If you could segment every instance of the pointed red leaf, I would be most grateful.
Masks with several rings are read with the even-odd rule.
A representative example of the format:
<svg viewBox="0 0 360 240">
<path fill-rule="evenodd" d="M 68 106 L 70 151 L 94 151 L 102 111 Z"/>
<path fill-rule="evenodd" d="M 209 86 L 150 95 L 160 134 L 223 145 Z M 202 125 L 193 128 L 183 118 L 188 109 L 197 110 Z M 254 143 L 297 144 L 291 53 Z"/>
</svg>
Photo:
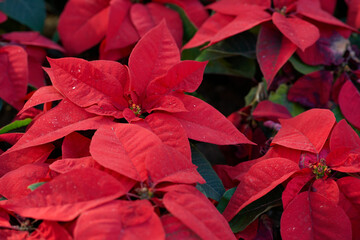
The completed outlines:
<svg viewBox="0 0 360 240">
<path fill-rule="evenodd" d="M 200 240 L 200 237 L 197 235 L 190 229 L 175 217 L 171 215 L 164 215 L 162 216 L 161 217 L 161 221 L 166 235 L 166 239 L 169 240 L 180 240 L 184 239 L 191 240 Z"/>
<path fill-rule="evenodd" d="M 297 175 L 288 182 L 284 191 L 283 192 L 282 197 L 283 209 L 286 209 L 288 205 L 299 193 L 302 189 L 314 176 L 309 168 L 306 168 L 297 173 Z"/>
<path fill-rule="evenodd" d="M 346 28 L 355 31 L 357 30 L 347 25 L 338 19 L 322 9 L 320 1 L 304 0 L 298 0 L 297 3 L 297 13 L 299 13 L 304 16 L 317 21 L 327 24 L 333 25 L 339 27 Z"/>
<path fill-rule="evenodd" d="M 8 199 L 12 199 L 19 198 L 25 196 L 32 191 L 26 187 L 32 184 L 38 182 L 43 178 L 45 178 L 49 170 L 48 164 L 27 164 L 7 173 L 0 178 L 0 194 Z"/>
<path fill-rule="evenodd" d="M 308 151 L 314 153 L 319 153 L 323 147 L 335 123 L 335 118 L 333 114 L 330 110 L 324 109 L 311 109 L 293 118 L 280 120 L 282 127 L 272 141 L 272 145 L 278 144 L 285 147 L 304 151 Z"/>
<path fill-rule="evenodd" d="M 73 132 L 81 130 L 97 129 L 100 125 L 108 124 L 112 120 L 101 116 L 95 116 L 78 107 L 65 98 L 55 107 L 38 118 L 20 140 L 9 150 L 11 152 L 30 147 L 48 143 L 61 138 Z"/>
<path fill-rule="evenodd" d="M 0 155 L 0 177 L 7 173 L 19 168 L 27 164 L 36 163 L 41 163 L 45 162 L 50 154 L 55 147 L 51 144 L 46 144 L 44 145 L 31 147 L 19 150 L 20 151 L 13 151 L 11 152 L 7 151 Z"/>
<path fill-rule="evenodd" d="M 271 15 L 267 12 L 260 8 L 255 7 L 257 8 L 250 7 L 253 5 L 249 5 L 250 9 L 246 7 L 241 9 L 241 12 L 239 12 L 237 17 L 219 31 L 218 31 L 216 35 L 212 37 L 210 44 L 211 45 L 216 43 L 229 37 L 245 31 L 250 29 L 264 22 L 271 20 Z"/>
<path fill-rule="evenodd" d="M 353 177 L 343 177 L 337 181 L 337 183 L 341 192 L 345 195 L 348 200 L 350 201 L 360 209 L 360 197 L 359 193 L 360 185 L 360 179 Z"/>
<path fill-rule="evenodd" d="M 101 167 L 90 155 L 89 157 L 73 158 L 64 158 L 60 160 L 57 160 L 48 167 L 52 170 L 62 174 L 69 172 L 76 169 L 85 168 L 94 168 L 101 169 Z"/>
<path fill-rule="evenodd" d="M 223 213 L 224 217 L 229 221 L 242 209 L 249 204 L 263 196 L 270 191 L 290 177 L 294 173 L 300 169 L 297 164 L 290 160 L 282 158 L 271 158 L 259 162 L 252 166 L 249 170 L 241 179 L 241 181 L 230 201 Z"/>
<path fill-rule="evenodd" d="M 223 28 L 233 20 L 235 19 L 235 17 L 218 13 L 215 13 L 207 19 L 195 34 L 191 40 L 183 46 L 183 49 L 186 49 L 195 47 L 200 46 L 207 42 L 210 42 L 213 36 L 215 36 L 219 30 L 220 31 Z"/>
<path fill-rule="evenodd" d="M 121 0 L 115 0 L 111 1 L 110 0 L 109 19 L 106 35 L 106 45 L 105 50 L 108 51 L 126 47 L 135 43 L 139 39 L 139 35 L 131 22 L 130 15 L 130 9 L 133 4 L 131 1 Z"/>
<path fill-rule="evenodd" d="M 24 217 L 29 217 L 39 219 L 62 221 L 69 221 L 73 219 L 83 212 L 89 209 L 115 199 L 125 194 L 129 189 L 123 185 L 113 177 L 106 173 L 93 168 L 83 168 L 74 170 L 58 176 L 49 182 L 41 186 L 23 198 L 1 202 L 3 207 L 16 212 Z"/>
<path fill-rule="evenodd" d="M 14 32 L 3 34 L 1 36 L 4 40 L 16 42 L 25 45 L 33 46 L 46 48 L 53 49 L 63 52 L 65 50 L 64 49 L 54 42 L 47 38 L 43 36 L 38 32 L 26 31 L 28 32 L 18 32 L 14 31 Z"/>
<path fill-rule="evenodd" d="M 331 14 L 333 14 L 336 6 L 337 1 L 335 0 L 320 0 L 321 6 L 322 9 Z"/>
<path fill-rule="evenodd" d="M 231 230 L 227 222 L 210 201 L 200 192 L 195 187 L 189 186 L 184 186 L 182 189 L 174 190 L 168 192 L 164 195 L 163 202 L 166 208 L 173 216 L 177 218 L 185 225 L 198 235 L 202 239 L 221 239 L 225 240 L 230 239 L 236 239 Z"/>
<path fill-rule="evenodd" d="M 144 181 L 148 178 L 145 166 L 145 160 L 150 151 L 157 151 L 156 147 L 162 144 L 161 140 L 155 134 L 144 128 L 137 125 L 127 124 L 114 124 L 110 126 L 104 126 L 98 129 L 94 135 L 90 147 L 90 152 L 92 156 L 99 164 L 103 166 L 135 180 Z"/>
<path fill-rule="evenodd" d="M 348 6 L 347 19 L 348 20 L 346 20 L 349 25 L 354 27 L 355 28 L 360 28 L 360 1 L 358 0 L 348 0 L 344 1 L 346 2 Z"/>
<path fill-rule="evenodd" d="M 195 0 L 157 0 L 157 2 L 166 3 L 172 3 L 177 5 L 181 7 L 185 12 L 185 13 L 192 22 L 196 27 L 200 27 L 203 23 L 209 16 L 209 15 L 201 1 Z"/>
<path fill-rule="evenodd" d="M 360 172 L 360 148 L 354 149 L 347 147 L 339 147 L 334 150 L 333 150 L 327 155 L 326 160 L 326 164 L 333 170 L 334 170 L 347 173 L 355 173 Z"/>
<path fill-rule="evenodd" d="M 320 35 L 318 28 L 312 24 L 297 17 L 286 17 L 279 13 L 274 12 L 272 16 L 273 22 L 280 31 L 283 34 L 293 43 L 297 46 L 303 51 L 307 48 L 315 43 L 319 39 Z"/>
<path fill-rule="evenodd" d="M 331 169 L 343 172 L 350 173 L 355 173 L 360 171 L 360 161 L 359 163 L 360 155 L 360 138 L 347 122 L 344 119 L 337 123 L 332 132 L 330 140 L 330 147 L 331 151 L 326 158 L 326 163 Z"/>
<path fill-rule="evenodd" d="M 353 110 L 355 109 L 359 109 L 360 107 L 360 93 L 351 81 L 346 81 L 340 91 L 338 100 L 341 111 L 347 120 L 353 125 L 357 128 L 360 129 L 360 112 L 356 111 Z"/>
<path fill-rule="evenodd" d="M 121 239 L 165 239 L 165 233 L 160 220 L 149 201 L 145 200 L 131 201 L 121 201 L 113 201 L 89 210 L 81 214 L 77 221 L 74 232 L 74 238 L 79 240 L 96 239 L 118 240 Z"/>
<path fill-rule="evenodd" d="M 330 149 L 333 150 L 340 147 L 347 147 L 353 149 L 355 149 L 360 148 L 360 139 L 358 135 L 357 134 L 346 121 L 347 120 L 343 119 L 337 123 L 334 128 L 331 134 L 330 143 Z"/>
<path fill-rule="evenodd" d="M 147 4 L 146 3 L 147 9 L 148 8 L 152 18 L 154 21 L 155 25 L 157 25 L 162 22 L 160 21 L 166 20 L 166 24 L 168 27 L 169 32 L 170 32 L 173 37 L 179 48 L 182 46 L 183 32 L 183 24 L 178 12 L 161 4 L 155 3 L 156 2 L 151 2 Z"/>
<path fill-rule="evenodd" d="M 311 192 L 303 192 L 296 197 L 287 207 L 281 217 L 281 235 L 283 239 L 296 240 L 300 235 L 303 240 L 318 239 L 348 240 L 352 239 L 351 234 L 351 224 L 349 219 L 343 209 L 319 194 Z"/>
<path fill-rule="evenodd" d="M 189 112 L 177 113 L 171 114 L 178 119 L 187 133 L 188 137 L 195 140 L 221 145 L 239 144 L 241 143 L 254 144 L 246 138 L 229 120 L 214 108 L 208 104 L 201 100 L 195 97 L 187 95 L 178 95 L 183 102 L 185 106 Z"/>
<path fill-rule="evenodd" d="M 109 0 L 100 0 L 91 2 L 80 0 L 71 0 L 66 5 L 59 19 L 58 28 L 60 38 L 65 48 L 69 54 L 74 55 L 78 54 L 94 46 L 101 41 L 101 40 L 105 35 L 108 24 L 109 6 Z"/>
<path fill-rule="evenodd" d="M 197 165 L 192 164 L 191 160 L 187 158 L 182 154 L 176 150 L 172 148 L 165 145 L 158 145 L 156 151 L 149 151 L 146 160 L 145 164 L 152 182 L 156 185 L 161 182 L 167 182 L 189 184 L 194 184 L 198 183 L 202 184 L 206 182 L 197 171 Z"/>
<path fill-rule="evenodd" d="M 333 202 L 336 205 L 338 205 L 339 201 L 339 188 L 337 184 L 333 179 L 329 178 L 327 179 L 317 179 L 313 182 L 311 190 L 324 197 L 328 200 Z"/>
<path fill-rule="evenodd" d="M 130 14 L 131 20 L 138 33 L 141 37 L 145 35 L 145 33 L 146 33 L 154 27 L 156 26 L 156 25 L 147 6 L 147 5 L 140 3 L 133 3 L 130 9 Z"/>
<path fill-rule="evenodd" d="M 129 59 L 129 64 L 131 79 L 131 89 L 135 91 L 138 96 L 142 96 L 146 88 L 150 81 L 165 74 L 168 70 L 171 67 L 180 61 L 180 55 L 179 50 L 172 36 L 167 28 L 165 21 L 161 23 L 146 34 L 144 36 L 135 47 L 132 52 Z"/>
<path fill-rule="evenodd" d="M 321 71 L 317 71 L 306 75 L 297 80 L 290 89 L 288 93 L 288 100 L 293 102 L 297 102 L 305 106 L 313 108 L 327 108 L 329 100 L 333 81 L 333 76 L 331 72 L 323 70 Z"/>
<path fill-rule="evenodd" d="M 275 26 L 269 23 L 263 23 L 258 37 L 256 49 L 256 54 L 260 67 L 265 79 L 267 80 L 268 86 L 270 86 L 276 74 L 280 69 L 288 60 L 293 54 L 296 50 L 297 46 L 290 41 L 279 32 L 275 27 Z"/>
<path fill-rule="evenodd" d="M 217 12 L 219 12 L 223 14 L 234 15 L 239 15 L 239 12 L 243 12 L 243 8 L 248 10 L 252 9 L 253 11 L 260 10 L 264 10 L 271 7 L 271 3 L 270 0 L 244 0 L 240 1 L 236 0 L 224 0 L 222 1 L 218 1 L 208 6 L 208 8 L 209 8 Z"/>
<path fill-rule="evenodd" d="M 193 61 L 187 60 L 189 61 L 182 61 L 170 68 L 166 75 L 161 78 L 157 78 L 150 82 L 148 86 L 146 91 L 148 95 L 157 95 L 166 94 L 174 90 L 182 91 L 187 92 L 195 92 L 200 85 L 202 81 L 204 70 L 206 66 L 207 62 L 201 62 Z"/>
<path fill-rule="evenodd" d="M 181 99 L 176 96 L 170 95 L 162 95 L 164 96 L 153 95 L 153 96 L 146 98 L 145 102 L 143 102 L 142 108 L 147 110 L 146 111 L 150 113 L 154 111 L 161 111 L 170 113 L 183 112 L 187 112 L 187 110 L 184 105 Z"/>
<path fill-rule="evenodd" d="M 25 104 L 21 110 L 18 114 L 19 115 L 26 111 L 27 110 L 35 106 L 49 102 L 60 100 L 64 98 L 60 93 L 60 92 L 56 90 L 53 86 L 44 86 L 35 91 L 35 92 L 31 97 Z"/>
<path fill-rule="evenodd" d="M 0 83 L 2 90 L 0 93 L 0 98 L 1 98 L 8 103 L 18 110 L 22 109 L 24 98 L 27 92 L 28 76 L 28 64 L 27 55 L 25 51 L 21 46 L 9 46 L 0 47 L 0 72 L 2 72 L 0 79 Z"/>
<path fill-rule="evenodd" d="M 121 110 L 127 107 L 127 103 L 123 98 L 123 86 L 120 84 L 125 80 L 117 80 L 120 79 L 127 79 L 127 69 L 121 64 L 112 62 L 108 62 L 116 71 L 117 75 L 113 76 L 107 73 L 102 71 L 104 68 L 104 62 L 96 62 L 93 64 L 82 59 L 74 58 L 64 58 L 60 59 L 47 59 L 50 63 L 53 75 L 52 82 L 55 88 L 75 104 L 83 108 L 90 107 L 91 111 L 90 112 L 100 115 L 109 115 L 118 118 L 122 118 Z M 98 70 L 97 65 L 102 68 Z"/>
<path fill-rule="evenodd" d="M 337 183 L 339 187 L 340 191 L 340 200 L 339 205 L 344 209 L 351 221 L 352 227 L 353 239 L 359 239 L 360 235 L 360 230 L 359 226 L 360 222 L 360 197 L 358 189 L 360 189 L 360 183 L 359 179 L 352 177 L 345 177 L 338 180 Z"/>
<path fill-rule="evenodd" d="M 90 139 L 76 132 L 74 132 L 64 137 L 62 145 L 62 158 L 76 158 L 90 156 L 89 148 L 90 144 Z"/>
<path fill-rule="evenodd" d="M 59 239 L 64 240 L 71 240 L 73 239 L 67 230 L 62 226 L 58 223 L 53 221 L 43 221 L 39 226 L 27 239 L 28 240 L 36 240 L 40 239 L 53 240 Z"/>
<path fill-rule="evenodd" d="M 153 113 L 145 118 L 146 126 L 147 127 L 160 138 L 163 143 L 174 148 L 181 153 L 188 159 L 191 159 L 191 151 L 189 141 L 187 135 L 180 122 L 170 114 L 160 113 Z"/>
<path fill-rule="evenodd" d="M 268 100 L 264 100 L 264 101 L 259 102 L 255 109 L 253 110 L 252 115 L 256 120 L 263 119 L 271 120 L 277 122 L 278 122 L 278 119 L 282 119 L 291 118 L 291 115 L 287 109 L 287 108 L 282 105 L 274 103 Z"/>
</svg>

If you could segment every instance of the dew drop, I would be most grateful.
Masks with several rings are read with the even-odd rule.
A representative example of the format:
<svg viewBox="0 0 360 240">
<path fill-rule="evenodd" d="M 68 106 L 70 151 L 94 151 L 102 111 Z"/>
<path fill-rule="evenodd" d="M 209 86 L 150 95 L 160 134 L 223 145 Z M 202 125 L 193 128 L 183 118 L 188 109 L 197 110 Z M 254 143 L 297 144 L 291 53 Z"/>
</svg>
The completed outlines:
<svg viewBox="0 0 360 240">
<path fill-rule="evenodd" d="M 77 88 L 75 87 L 75 86 L 71 88 L 73 89 Z"/>
</svg>

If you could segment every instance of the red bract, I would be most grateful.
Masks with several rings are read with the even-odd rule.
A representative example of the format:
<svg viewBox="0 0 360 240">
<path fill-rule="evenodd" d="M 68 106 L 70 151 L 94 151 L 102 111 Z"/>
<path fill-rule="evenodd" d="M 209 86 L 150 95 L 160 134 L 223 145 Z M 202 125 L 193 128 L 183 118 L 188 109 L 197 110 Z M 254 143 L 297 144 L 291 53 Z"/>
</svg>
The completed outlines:
<svg viewBox="0 0 360 240">
<path fill-rule="evenodd" d="M 102 0 L 90 2 L 82 0 L 71 0 L 67 4 L 63 12 L 60 17 L 58 28 L 61 40 L 69 54 L 74 55 L 78 54 L 94 46 L 102 41 L 100 48 L 100 58 L 115 60 L 128 55 L 135 44 L 145 33 L 154 27 L 164 19 L 170 27 L 172 34 L 175 38 L 178 46 L 181 46 L 182 40 L 182 23 L 180 17 L 177 12 L 165 6 L 165 4 L 175 4 L 182 8 L 193 23 L 197 26 L 201 25 L 208 15 L 199 0 L 188 0 L 184 1 L 174 0 L 155 0 L 147 4 L 138 3 L 128 0 Z"/>
<path fill-rule="evenodd" d="M 79 218 L 75 230 L 75 239 L 87 239 L 91 236 L 92 237 L 111 239 L 134 239 L 147 237 L 154 239 L 177 239 L 181 238 L 192 239 L 235 239 L 226 221 L 205 196 L 193 187 L 180 185 L 173 188 L 164 189 L 165 193 L 162 200 L 165 209 L 171 213 L 160 218 L 155 212 L 160 206 L 155 207 L 150 204 L 151 199 L 149 200 L 144 199 L 130 202 L 128 201 L 113 201 L 84 212 Z"/>
<path fill-rule="evenodd" d="M 23 105 L 24 99 L 27 92 L 28 76 L 28 64 L 27 55 L 23 48 L 16 46 L 5 46 L 0 49 L 1 72 L 6 73 L 1 75 L 0 83 L 4 90 L 0 94 L 0 98 L 7 102 L 15 108 L 20 110 Z"/>
<path fill-rule="evenodd" d="M 1 41 L 6 42 L 12 45 L 19 45 L 23 47 L 27 54 L 28 63 L 28 83 L 38 88 L 45 85 L 44 79 L 44 75 L 42 69 L 42 64 L 45 59 L 46 53 L 45 49 L 54 49 L 62 52 L 65 50 L 57 44 L 41 35 L 37 32 L 10 32 L 12 33 L 2 34 L 0 37 Z"/>
<path fill-rule="evenodd" d="M 351 229 L 359 228 L 358 218 L 353 218 L 348 208 L 349 204 L 357 207 L 358 197 L 350 197 L 346 201 L 341 197 L 344 191 L 349 194 L 351 181 L 353 187 L 353 191 L 357 192 L 355 183 L 358 179 L 349 176 L 346 191 L 340 188 L 339 183 L 345 182 L 346 177 L 338 179 L 336 172 L 351 173 L 360 173 L 359 161 L 360 151 L 360 138 L 343 119 L 335 125 L 335 118 L 329 110 L 313 109 L 299 115 L 292 119 L 280 120 L 282 127 L 272 142 L 273 148 L 282 147 L 276 151 L 279 156 L 293 156 L 288 159 L 284 159 L 282 164 L 278 164 L 279 160 L 272 157 L 271 149 L 263 159 L 257 162 L 239 179 L 240 183 L 223 214 L 229 220 L 235 215 L 233 209 L 237 212 L 250 203 L 262 196 L 284 180 L 290 178 L 282 197 L 284 209 L 281 221 L 281 232 L 283 239 L 294 239 L 301 234 L 303 239 L 315 239 L 325 237 L 331 239 L 351 239 L 352 233 Z M 287 171 L 288 161 L 295 164 L 293 171 Z M 301 157 L 296 157 L 296 154 L 289 155 L 289 151 L 301 153 Z M 262 169 L 266 169 L 266 174 L 253 174 Z M 264 178 L 264 176 L 272 176 Z M 353 230 L 356 235 L 356 230 Z"/>
<path fill-rule="evenodd" d="M 115 124 L 110 126 L 99 128 L 93 138 L 90 147 L 90 152 L 94 159 L 101 165 L 105 167 L 137 181 L 143 182 L 148 181 L 149 186 L 152 188 L 160 182 L 190 183 L 203 182 L 203 180 L 196 171 L 196 166 L 192 164 L 190 160 L 174 149 L 165 145 L 157 135 L 137 125 L 121 124 Z M 166 162 L 167 167 L 163 166 Z"/>
<path fill-rule="evenodd" d="M 1 205 L 5 208 L 16 212 L 23 216 L 39 219 L 62 221 L 68 221 L 73 219 L 86 210 L 96 206 L 115 199 L 127 193 L 131 186 L 121 183 L 107 173 L 91 168 L 83 168 L 74 170 L 56 177 L 52 180 L 36 189 L 25 197 L 1 202 Z"/>
<path fill-rule="evenodd" d="M 320 1 L 299 0 L 293 1 L 273 1 L 274 8 L 271 8 L 271 1 L 262 1 L 258 2 L 243 0 L 239 1 L 229 0 L 223 0 L 210 5 L 209 8 L 217 12 L 206 21 L 192 39 L 186 44 L 184 48 L 191 48 L 209 42 L 208 46 L 234 35 L 250 29 L 255 26 L 261 24 L 262 27 L 258 39 L 257 50 L 257 59 L 265 78 L 270 85 L 275 75 L 279 70 L 297 49 L 303 51 L 312 45 L 319 39 L 320 35 L 319 29 L 325 27 L 334 30 L 354 30 L 322 9 Z"/>
<path fill-rule="evenodd" d="M 164 22 L 149 32 L 142 38 L 134 49 L 129 60 L 129 67 L 113 62 L 103 60 L 90 62 L 74 58 L 67 58 L 56 60 L 49 59 L 51 69 L 46 69 L 55 87 L 61 95 L 54 93 L 53 89 L 42 90 L 47 96 L 45 97 L 39 94 L 33 96 L 26 108 L 55 99 L 59 99 L 60 95 L 66 98 L 63 103 L 38 118 L 43 120 L 41 128 L 52 129 L 49 133 L 61 137 L 69 133 L 59 129 L 61 124 L 52 124 L 61 112 L 59 108 L 65 104 L 76 104 L 71 107 L 82 120 L 91 123 L 92 114 L 117 118 L 124 118 L 130 122 L 146 126 L 156 133 L 159 126 L 158 122 L 163 118 L 163 123 L 177 128 L 181 127 L 185 130 L 176 131 L 178 135 L 177 139 L 182 139 L 177 145 L 185 155 L 189 156 L 188 150 L 178 144 L 185 143 L 184 132 L 191 139 L 219 144 L 228 144 L 251 143 L 221 114 L 211 106 L 199 99 L 185 94 L 184 92 L 194 92 L 200 84 L 206 63 L 191 61 L 180 61 L 179 51 Z M 71 120 L 71 114 L 67 114 L 66 121 L 77 122 L 81 119 Z M 38 131 L 34 124 L 31 129 Z M 80 130 L 75 128 L 76 123 L 71 131 Z M 169 137 L 163 136 L 162 140 Z M 84 124 L 80 124 L 84 130 Z M 155 113 L 161 113 L 154 116 Z M 55 140 L 55 136 L 51 140 Z"/>
</svg>

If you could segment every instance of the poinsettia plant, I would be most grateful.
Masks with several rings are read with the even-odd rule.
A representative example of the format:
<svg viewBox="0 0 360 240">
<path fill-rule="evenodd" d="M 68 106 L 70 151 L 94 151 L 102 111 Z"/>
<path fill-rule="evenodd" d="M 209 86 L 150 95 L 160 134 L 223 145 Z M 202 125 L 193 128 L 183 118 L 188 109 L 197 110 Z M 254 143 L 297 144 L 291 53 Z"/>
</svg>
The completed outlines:
<svg viewBox="0 0 360 240">
<path fill-rule="evenodd" d="M 98 0 L 20 1 L 0 0 L 0 65 L 2 70 L 0 100 L 0 239 L 246 239 L 360 239 L 359 225 L 360 157 L 360 118 L 357 110 L 360 105 L 360 74 L 359 1 L 355 0 L 271 0 L 262 1 L 234 0 Z"/>
</svg>

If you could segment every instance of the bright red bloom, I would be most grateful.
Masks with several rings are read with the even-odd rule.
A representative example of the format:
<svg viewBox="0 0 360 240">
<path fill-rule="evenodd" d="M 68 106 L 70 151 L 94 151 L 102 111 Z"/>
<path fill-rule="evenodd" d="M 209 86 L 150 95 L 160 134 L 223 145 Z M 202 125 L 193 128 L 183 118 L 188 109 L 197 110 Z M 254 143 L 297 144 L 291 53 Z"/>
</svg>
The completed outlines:
<svg viewBox="0 0 360 240">
<path fill-rule="evenodd" d="M 250 203 L 263 196 L 279 184 L 290 178 L 282 195 L 284 211 L 281 221 L 281 234 L 284 239 L 292 239 L 301 233 L 304 239 L 312 239 L 318 236 L 326 236 L 338 239 L 351 239 L 352 234 L 358 237 L 359 219 L 353 216 L 348 209 L 347 204 L 353 204 L 356 209 L 360 207 L 357 191 L 358 179 L 350 177 L 338 179 L 337 172 L 348 173 L 360 173 L 360 138 L 343 119 L 335 125 L 335 119 L 330 110 L 312 109 L 294 118 L 280 121 L 282 127 L 272 141 L 273 149 L 277 148 L 277 156 L 287 157 L 282 159 L 272 157 L 271 149 L 265 157 L 254 162 L 247 172 L 238 178 L 241 182 L 223 214 L 229 221 L 238 212 Z M 338 205 L 342 194 L 348 195 L 350 190 L 350 183 L 355 187 L 352 189 L 357 197 L 352 197 Z M 302 155 L 292 154 L 288 152 L 297 152 Z M 346 187 L 341 188 L 343 181 Z M 242 171 L 240 166 L 235 167 Z M 294 167 L 289 168 L 293 163 Z"/>
<path fill-rule="evenodd" d="M 303 51 L 312 45 L 319 39 L 320 35 L 319 29 L 324 27 L 347 34 L 349 29 L 354 30 L 334 17 L 323 9 L 319 0 L 314 1 L 306 0 L 290 0 L 286 1 L 274 0 L 273 2 L 274 8 L 271 8 L 271 1 L 223 0 L 207 6 L 217 12 L 206 20 L 194 37 L 183 48 L 192 48 L 203 44 L 209 42 L 208 46 L 216 43 L 224 39 L 252 28 L 260 24 L 262 27 L 259 34 L 256 52 L 258 61 L 265 78 L 270 85 L 274 77 L 279 70 L 294 53 L 298 49 Z"/>
<path fill-rule="evenodd" d="M 129 68 L 118 63 L 104 60 L 89 62 L 81 59 L 67 58 L 55 60 L 49 59 L 51 68 L 47 70 L 55 88 L 47 87 L 39 90 L 42 94 L 35 93 L 23 110 L 45 102 L 64 99 L 58 106 L 42 115 L 38 119 L 16 146 L 12 150 L 23 148 L 53 141 L 77 130 L 95 129 L 114 118 L 118 119 L 123 118 L 150 129 L 156 133 L 159 127 L 175 128 L 179 131 L 170 130 L 177 136 L 173 143 L 188 153 L 184 154 L 190 156 L 188 145 L 186 138 L 218 144 L 228 144 L 251 143 L 222 114 L 206 103 L 201 100 L 183 93 L 195 91 L 201 83 L 203 71 L 206 63 L 191 61 L 180 61 L 179 51 L 165 24 L 163 23 L 145 35 L 134 49 L 129 60 Z M 62 111 L 68 112 L 67 116 L 63 116 Z M 161 138 L 168 139 L 168 134 Z"/>
<path fill-rule="evenodd" d="M 149 3 L 137 3 L 142 1 L 120 0 L 99 0 L 95 1 L 71 0 L 67 4 L 60 17 L 58 28 L 61 40 L 70 55 L 76 55 L 92 47 L 101 42 L 100 51 L 100 59 L 116 60 L 120 58 L 128 56 L 135 43 L 148 31 L 165 19 L 178 45 L 181 46 L 183 32 L 182 22 L 179 15 L 176 11 L 165 6 L 165 4 L 174 4 L 182 8 L 190 19 L 196 26 L 200 26 L 204 21 L 208 15 L 203 6 L 199 0 L 155 0 Z"/>
</svg>

